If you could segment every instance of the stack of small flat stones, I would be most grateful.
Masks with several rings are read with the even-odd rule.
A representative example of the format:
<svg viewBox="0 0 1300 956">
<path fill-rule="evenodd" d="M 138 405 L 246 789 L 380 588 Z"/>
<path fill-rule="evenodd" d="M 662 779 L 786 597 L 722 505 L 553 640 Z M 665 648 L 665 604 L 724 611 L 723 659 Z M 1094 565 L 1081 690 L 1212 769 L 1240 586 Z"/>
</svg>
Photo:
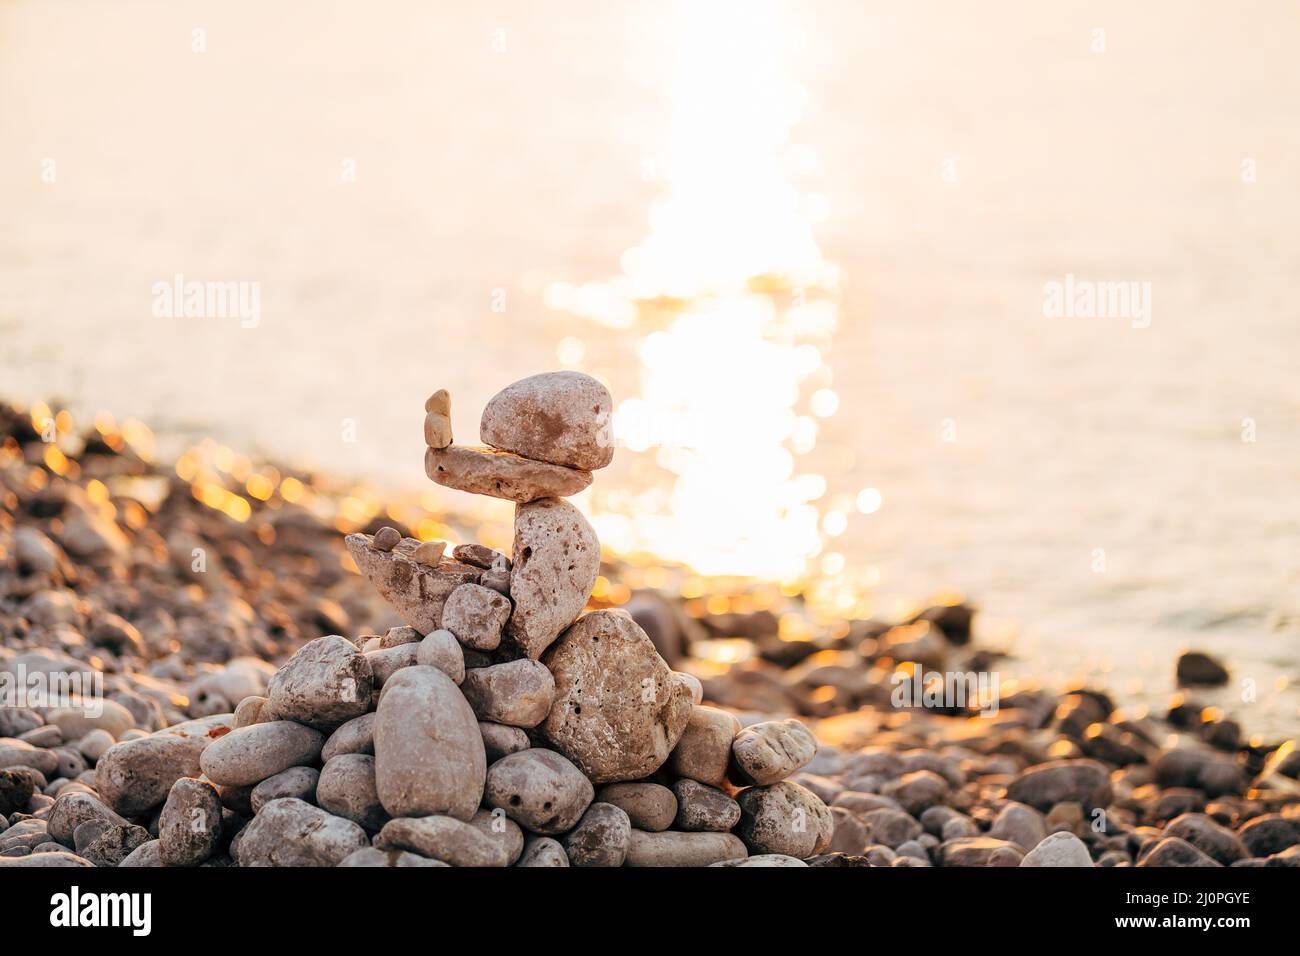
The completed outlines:
<svg viewBox="0 0 1300 956">
<path fill-rule="evenodd" d="M 600 546 L 591 525 L 566 498 L 591 484 L 593 470 L 611 463 L 611 395 L 590 376 L 562 371 L 525 378 L 492 397 L 481 419 L 482 448 L 452 444 L 449 397 L 441 390 L 426 402 L 426 472 L 439 485 L 516 502 L 512 558 L 481 545 L 416 541 L 390 528 L 345 539 L 356 565 L 407 623 L 380 636 L 318 638 L 301 647 L 275 674 L 263 695 L 244 697 L 232 713 L 209 716 L 114 744 L 98 760 L 94 786 L 58 796 L 48 829 L 121 832 L 132 836 L 112 865 L 371 866 L 609 866 L 802 865 L 831 844 L 835 821 L 820 797 L 787 778 L 812 762 L 818 747 L 810 731 L 794 719 L 755 722 L 746 728 L 728 711 L 703 705 L 700 681 L 670 669 L 642 628 L 622 609 L 584 611 L 600 567 Z"/>
</svg>

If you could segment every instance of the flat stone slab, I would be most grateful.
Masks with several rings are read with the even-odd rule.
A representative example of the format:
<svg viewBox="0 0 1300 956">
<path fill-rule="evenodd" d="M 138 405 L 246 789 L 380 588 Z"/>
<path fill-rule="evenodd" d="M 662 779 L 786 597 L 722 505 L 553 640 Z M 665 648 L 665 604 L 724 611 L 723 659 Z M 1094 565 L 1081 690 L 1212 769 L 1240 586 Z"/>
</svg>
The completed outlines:
<svg viewBox="0 0 1300 956">
<path fill-rule="evenodd" d="M 425 458 L 426 475 L 440 485 L 471 493 L 490 496 L 523 503 L 543 498 L 561 498 L 571 496 L 587 488 L 592 482 L 592 472 L 529 459 L 512 453 L 483 447 L 452 445 L 445 448 L 427 448 Z"/>
<path fill-rule="evenodd" d="M 424 635 L 440 628 L 443 607 L 449 594 L 462 584 L 478 582 L 482 570 L 445 557 L 435 568 L 415 561 L 413 555 L 420 542 L 413 538 L 403 538 L 390 552 L 374 549 L 372 536 L 360 533 L 347 535 L 345 542 L 354 561 L 361 572 L 409 625 Z"/>
</svg>

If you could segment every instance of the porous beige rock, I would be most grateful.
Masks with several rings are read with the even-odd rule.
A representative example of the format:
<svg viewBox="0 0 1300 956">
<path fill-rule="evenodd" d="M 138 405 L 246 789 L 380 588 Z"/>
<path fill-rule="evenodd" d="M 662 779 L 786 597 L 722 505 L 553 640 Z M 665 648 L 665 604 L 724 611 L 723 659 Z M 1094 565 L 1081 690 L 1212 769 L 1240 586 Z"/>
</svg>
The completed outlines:
<svg viewBox="0 0 1300 956">
<path fill-rule="evenodd" d="M 639 779 L 657 770 L 667 759 L 689 721 L 692 708 L 689 687 L 677 680 L 643 631 L 625 611 L 612 609 L 593 611 L 572 625 L 542 660 L 555 676 L 555 701 L 541 728 L 547 739 L 598 784 Z"/>
<path fill-rule="evenodd" d="M 443 609 L 442 626 L 453 634 L 461 643 L 473 649 L 491 651 L 499 646 L 503 629 L 511 614 L 512 609 L 510 600 L 496 591 L 477 584 L 464 584 L 457 588 L 448 596 Z"/>
<path fill-rule="evenodd" d="M 514 525 L 513 566 L 510 575 L 510 596 L 515 606 L 506 626 L 505 643 L 520 655 L 537 659 L 574 620 L 586 604 L 599 571 L 600 547 L 595 532 L 585 518 L 572 504 L 555 498 L 548 498 L 517 506 Z"/>
<path fill-rule="evenodd" d="M 590 470 L 607 466 L 612 461 L 614 450 L 611 422 L 613 403 L 608 389 L 592 377 L 575 371 L 562 371 L 534 375 L 514 383 L 496 394 L 485 406 L 480 425 L 480 438 L 485 444 L 530 458 L 559 465 Z"/>
<path fill-rule="evenodd" d="M 405 538 L 388 553 L 371 547 L 371 537 L 364 534 L 350 534 L 345 539 L 349 552 L 360 571 L 408 624 L 424 635 L 441 627 L 442 610 L 447 597 L 459 585 L 478 581 L 480 570 L 445 558 L 436 568 L 416 562 L 412 556 L 421 543 L 413 538 Z"/>
<path fill-rule="evenodd" d="M 365 713 L 369 708 L 373 679 L 370 661 L 351 642 L 340 636 L 332 635 L 313 640 L 299 649 L 272 678 L 267 689 L 267 697 L 271 715 L 278 719 L 291 720 L 322 730 L 331 730 L 346 721 Z"/>
<path fill-rule="evenodd" d="M 555 683 L 550 671 L 538 661 L 522 659 L 474 669 L 467 672 L 461 686 L 462 692 L 479 719 L 524 728 L 537 726 L 549 713 L 555 694 Z"/>
<path fill-rule="evenodd" d="M 669 767 L 678 776 L 695 780 L 713 787 L 721 787 L 725 784 L 734 740 L 741 730 L 740 721 L 730 712 L 706 705 L 694 705 L 685 729 L 670 756 Z"/>
<path fill-rule="evenodd" d="M 451 445 L 443 448 L 431 447 L 426 450 L 425 461 L 426 475 L 436 483 L 456 490 L 523 503 L 545 498 L 563 498 L 576 494 L 592 484 L 591 472 L 528 459 L 508 452 L 493 449 L 460 445 Z"/>
<path fill-rule="evenodd" d="M 384 809 L 394 817 L 445 815 L 462 820 L 471 819 L 480 802 L 486 775 L 485 751 L 475 715 L 454 682 L 439 669 L 418 664 L 398 671 L 387 683 L 380 698 L 374 728 L 377 790 Z"/>
<path fill-rule="evenodd" d="M 737 783 L 764 785 L 779 782 L 811 762 L 817 751 L 817 742 L 812 733 L 797 719 L 766 721 L 751 725 L 738 733 L 731 744 L 732 768 Z"/>
</svg>

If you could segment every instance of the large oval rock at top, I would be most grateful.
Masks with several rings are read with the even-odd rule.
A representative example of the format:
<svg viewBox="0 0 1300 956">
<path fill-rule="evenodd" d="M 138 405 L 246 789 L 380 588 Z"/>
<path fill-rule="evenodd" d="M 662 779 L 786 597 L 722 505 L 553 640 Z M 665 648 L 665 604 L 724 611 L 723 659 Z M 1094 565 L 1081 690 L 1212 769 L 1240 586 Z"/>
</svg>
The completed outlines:
<svg viewBox="0 0 1300 956">
<path fill-rule="evenodd" d="M 486 775 L 486 754 L 475 714 L 455 683 L 443 672 L 432 666 L 417 665 L 399 669 L 384 685 L 374 725 L 375 772 L 379 800 L 392 817 L 415 817 L 445 815 L 468 821 L 475 813 L 482 797 Z"/>
<path fill-rule="evenodd" d="M 555 678 L 555 701 L 541 728 L 547 739 L 597 784 L 645 778 L 664 763 L 686 728 L 692 709 L 690 688 L 669 669 L 646 634 L 624 610 L 609 609 L 590 612 L 571 626 L 542 659 Z"/>
<path fill-rule="evenodd" d="M 598 469 L 610 465 L 614 452 L 611 422 L 613 400 L 607 388 L 592 377 L 572 370 L 534 375 L 516 382 L 499 392 L 486 404 L 481 421 L 480 438 L 487 445 L 532 459 L 584 470 Z"/>
<path fill-rule="evenodd" d="M 583 610 L 599 572 L 600 546 L 594 530 L 577 508 L 562 499 L 547 498 L 516 506 L 510 592 L 514 607 L 505 629 L 505 643 L 510 649 L 535 660 Z"/>
</svg>

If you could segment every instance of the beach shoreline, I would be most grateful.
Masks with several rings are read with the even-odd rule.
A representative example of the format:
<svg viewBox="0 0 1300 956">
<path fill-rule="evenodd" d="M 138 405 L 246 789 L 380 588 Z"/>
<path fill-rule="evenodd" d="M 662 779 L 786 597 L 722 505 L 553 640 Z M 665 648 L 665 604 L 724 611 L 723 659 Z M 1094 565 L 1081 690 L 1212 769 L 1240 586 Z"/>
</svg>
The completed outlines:
<svg viewBox="0 0 1300 956">
<path fill-rule="evenodd" d="M 705 704 L 732 712 L 742 727 L 792 717 L 813 728 L 821 749 L 789 779 L 817 796 L 833 819 L 833 837 L 810 858 L 826 865 L 1018 865 L 1049 834 L 1070 833 L 1098 865 L 1295 865 L 1300 833 L 1300 761 L 1293 741 L 1253 737 L 1228 714 L 1203 704 L 1199 687 L 1227 682 L 1213 659 L 1182 664 L 1195 683 L 1158 712 L 1133 707 L 1100 687 L 1048 688 L 1017 679 L 999 680 L 998 654 L 972 640 L 973 609 L 959 602 L 931 605 L 901 621 L 813 619 L 794 589 L 706 581 L 689 570 L 605 556 L 587 609 L 628 609 L 670 667 L 698 679 Z M 120 725 L 65 728 L 28 707 L 8 707 L 0 735 L 56 757 L 31 757 L 51 769 L 18 807 L 6 808 L 11 828 L 45 818 L 67 787 L 92 787 L 96 752 L 84 744 L 91 731 L 105 730 L 113 739 L 231 713 L 305 643 L 335 634 L 359 645 L 404 624 L 358 574 L 343 537 L 395 527 L 401 536 L 501 547 L 501 535 L 456 515 L 411 511 L 364 499 L 349 484 L 263 462 L 233 462 L 214 450 L 220 469 L 192 454 L 173 462 L 153 463 L 146 431 L 105 421 L 84 432 L 53 409 L 44 417 L 0 405 L 0 582 L 0 668 L 12 673 L 89 669 L 99 675 Z M 0 856 L 30 857 L 36 846 L 0 836 Z M 15 750 L 5 766 L 23 765 Z"/>
</svg>

